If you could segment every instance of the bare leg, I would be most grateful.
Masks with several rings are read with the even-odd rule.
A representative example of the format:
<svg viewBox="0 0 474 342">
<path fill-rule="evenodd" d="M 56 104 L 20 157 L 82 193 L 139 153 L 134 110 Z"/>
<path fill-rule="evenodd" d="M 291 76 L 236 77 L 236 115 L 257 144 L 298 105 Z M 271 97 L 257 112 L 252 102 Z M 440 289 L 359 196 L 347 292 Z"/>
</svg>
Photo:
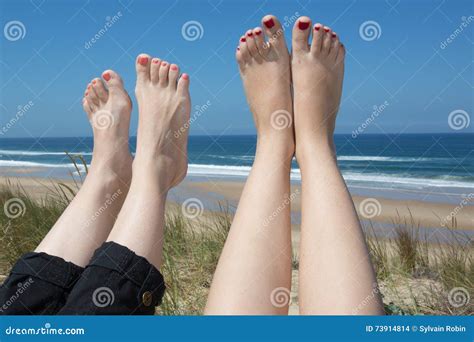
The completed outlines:
<svg viewBox="0 0 474 342">
<path fill-rule="evenodd" d="M 131 176 L 132 160 L 128 147 L 129 125 L 131 109 L 130 99 L 123 87 L 122 79 L 115 72 L 108 70 L 103 75 L 107 89 L 100 78 L 94 79 L 88 86 L 83 103 L 84 108 L 92 124 L 94 136 L 94 145 L 93 156 L 90 169 L 85 181 L 78 193 L 50 231 L 37 248 L 35 252 L 43 252 L 60 257 L 83 267 L 88 263 L 95 249 L 99 247 L 105 240 L 110 232 L 128 191 Z"/>
<path fill-rule="evenodd" d="M 137 138 L 137 150 L 133 166 L 133 175 L 130 190 L 114 227 L 108 239 L 127 247 L 138 255 L 144 257 L 159 270 L 162 262 L 163 230 L 164 224 L 164 207 L 168 190 L 179 183 L 187 173 L 187 139 L 188 133 L 186 129 L 190 111 L 190 99 L 188 90 L 189 82 L 189 75 L 183 74 L 179 79 L 179 70 L 177 66 L 142 54 L 136 59 L 137 76 L 136 95 L 139 107 L 139 124 Z"/>
<path fill-rule="evenodd" d="M 382 314 L 383 310 L 365 240 L 352 200 L 337 166 L 333 141 L 333 133 L 342 90 L 345 51 L 336 34 L 328 28 L 318 24 L 312 29 L 309 17 L 302 17 L 296 22 L 293 32 L 293 50 L 292 67 L 295 98 L 294 102 L 296 141 L 296 154 L 302 175 L 302 217 L 299 284 L 300 314 Z M 313 30 L 312 44 L 308 46 L 308 37 Z"/>
<path fill-rule="evenodd" d="M 270 44 L 266 45 L 260 28 L 250 30 L 242 37 L 237 57 L 244 86 L 249 104 L 253 113 L 258 133 L 257 151 L 253 167 L 242 194 L 237 211 L 215 273 L 206 308 L 206 314 L 287 314 L 291 282 L 291 263 L 290 186 L 289 177 L 291 160 L 294 152 L 293 121 L 290 87 L 289 57 L 280 24 L 274 16 L 265 16 L 263 20 L 266 37 L 275 37 L 268 40 Z"/>
</svg>

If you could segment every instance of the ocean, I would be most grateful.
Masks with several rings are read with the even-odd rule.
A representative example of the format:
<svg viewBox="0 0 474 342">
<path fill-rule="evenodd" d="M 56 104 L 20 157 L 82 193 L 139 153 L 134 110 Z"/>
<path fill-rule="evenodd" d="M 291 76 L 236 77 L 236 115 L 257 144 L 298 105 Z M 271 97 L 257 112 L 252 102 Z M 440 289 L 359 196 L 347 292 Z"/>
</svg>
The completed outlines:
<svg viewBox="0 0 474 342">
<path fill-rule="evenodd" d="M 386 193 L 390 190 L 407 194 L 414 193 L 412 197 L 429 196 L 436 201 L 436 195 L 442 194 L 443 201 L 452 194 L 456 198 L 453 202 L 458 201 L 459 197 L 474 192 L 474 133 L 446 134 L 359 135 L 355 139 L 350 135 L 336 135 L 335 140 L 339 165 L 345 179 L 352 191 L 362 195 L 379 191 Z M 91 161 L 93 141 L 90 137 L 74 137 L 70 138 L 0 138 L 0 171 L 3 175 L 12 176 L 15 169 L 30 169 L 33 174 L 38 172 L 42 176 L 67 177 L 73 169 L 71 161 L 65 153 L 82 155 L 87 162 Z M 190 136 L 189 141 L 189 177 L 211 178 L 242 179 L 248 175 L 253 162 L 256 143 L 256 136 Z M 294 159 L 291 174 L 292 181 L 297 182 L 301 179 L 297 163 Z M 130 138 L 130 147 L 133 153 L 136 145 L 136 138 Z"/>
</svg>

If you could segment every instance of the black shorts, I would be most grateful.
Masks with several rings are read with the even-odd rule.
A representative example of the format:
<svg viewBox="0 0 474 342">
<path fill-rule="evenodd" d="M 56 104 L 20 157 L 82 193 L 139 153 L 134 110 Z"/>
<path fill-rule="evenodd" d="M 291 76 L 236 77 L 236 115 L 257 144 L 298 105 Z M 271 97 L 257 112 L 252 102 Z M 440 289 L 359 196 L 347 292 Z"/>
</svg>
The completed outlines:
<svg viewBox="0 0 474 342">
<path fill-rule="evenodd" d="M 162 274 L 144 258 L 137 255 L 127 248 L 113 242 L 106 242 L 96 250 L 89 264 L 84 268 L 78 266 L 61 258 L 43 253 L 27 253 L 18 260 L 12 269 L 9 276 L 0 288 L 0 314 L 7 315 L 57 315 L 94 315 L 98 314 L 111 315 L 154 315 L 155 307 L 160 304 L 165 290 L 164 280 Z"/>
</svg>

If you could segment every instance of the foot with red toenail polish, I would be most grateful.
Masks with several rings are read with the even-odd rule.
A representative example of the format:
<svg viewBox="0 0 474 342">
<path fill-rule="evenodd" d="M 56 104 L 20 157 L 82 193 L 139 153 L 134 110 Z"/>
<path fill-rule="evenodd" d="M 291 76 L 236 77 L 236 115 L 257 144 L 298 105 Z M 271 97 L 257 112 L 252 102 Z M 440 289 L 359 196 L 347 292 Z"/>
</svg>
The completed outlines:
<svg viewBox="0 0 474 342">
<path fill-rule="evenodd" d="M 253 114 L 257 129 L 259 145 L 271 145 L 275 147 L 275 151 L 281 151 L 284 160 L 290 160 L 294 153 L 293 117 L 290 81 L 291 82 L 290 59 L 282 27 L 277 18 L 271 15 L 267 15 L 262 20 L 263 31 L 260 27 L 247 31 L 236 52 L 236 56 L 249 106 Z"/>
<path fill-rule="evenodd" d="M 322 143 L 326 144 L 330 143 L 332 147 L 332 140 L 335 124 L 335 120 L 339 107 L 342 90 L 342 85 L 344 73 L 344 64 L 345 50 L 339 40 L 338 35 L 329 28 L 318 23 L 314 26 L 314 30 L 302 30 L 300 23 L 304 22 L 310 25 L 311 21 L 309 17 L 300 17 L 293 27 L 292 50 L 292 77 L 294 93 L 294 106 L 296 141 L 296 154 L 299 161 L 306 156 L 311 156 L 314 151 L 314 146 Z"/>
</svg>

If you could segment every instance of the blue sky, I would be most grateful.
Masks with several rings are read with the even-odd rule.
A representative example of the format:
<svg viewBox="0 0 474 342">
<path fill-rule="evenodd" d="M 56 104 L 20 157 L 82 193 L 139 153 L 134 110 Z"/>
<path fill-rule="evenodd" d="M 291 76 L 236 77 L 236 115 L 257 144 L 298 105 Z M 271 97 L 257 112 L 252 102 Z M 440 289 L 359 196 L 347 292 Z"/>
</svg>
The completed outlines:
<svg viewBox="0 0 474 342">
<path fill-rule="evenodd" d="M 86 83 L 106 69 L 112 68 L 121 74 L 132 99 L 135 80 L 134 61 L 136 55 L 143 52 L 180 64 L 182 70 L 190 74 L 193 107 L 208 104 L 208 108 L 193 124 L 190 134 L 254 134 L 254 126 L 243 92 L 234 57 L 234 52 L 240 35 L 249 28 L 259 25 L 261 16 L 270 13 L 277 15 L 282 21 L 293 22 L 296 16 L 305 15 L 330 26 L 340 35 L 348 51 L 343 101 L 338 119 L 337 133 L 351 133 L 372 115 L 374 105 L 388 104 L 363 133 L 453 132 L 448 123 L 449 112 L 461 109 L 473 118 L 473 49 L 474 15 L 472 1 L 345 1 L 229 1 L 193 1 L 189 0 L 165 1 L 125 0 L 117 1 L 0 0 L 0 24 L 3 29 L 12 21 L 20 21 L 25 28 L 20 40 L 3 32 L 0 41 L 0 127 L 15 117 L 18 106 L 34 103 L 5 133 L 3 137 L 58 136 L 89 136 L 91 132 L 80 102 Z M 189 21 L 197 21 L 202 27 L 202 36 L 193 41 L 183 39 L 182 26 Z M 361 24 L 373 20 L 379 27 L 377 38 L 373 40 L 360 34 Z M 108 19 L 121 12 L 121 17 L 88 49 L 84 45 L 105 26 Z M 136 132 L 138 106 L 134 103 L 131 135 Z M 474 132 L 473 122 L 462 132 Z M 292 30 L 286 30 L 286 39 L 290 42 Z M 454 38 L 451 43 L 443 44 L 451 34 Z M 456 33 L 464 21 L 468 24 Z"/>
</svg>

